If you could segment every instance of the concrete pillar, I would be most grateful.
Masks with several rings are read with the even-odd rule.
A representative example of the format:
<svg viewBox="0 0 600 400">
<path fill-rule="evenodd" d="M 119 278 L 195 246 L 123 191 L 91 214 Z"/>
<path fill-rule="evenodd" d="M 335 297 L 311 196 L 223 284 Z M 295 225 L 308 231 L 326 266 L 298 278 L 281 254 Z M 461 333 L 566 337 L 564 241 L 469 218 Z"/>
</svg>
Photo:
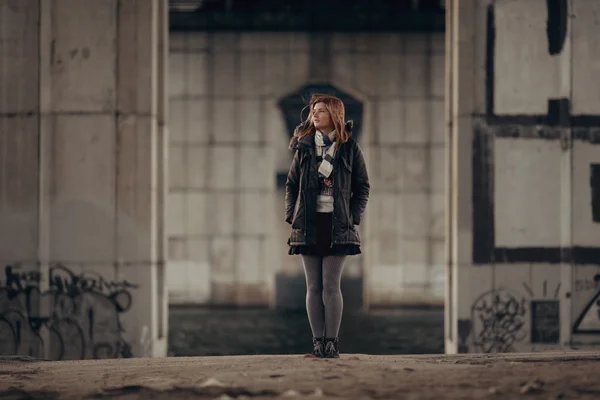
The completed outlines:
<svg viewBox="0 0 600 400">
<path fill-rule="evenodd" d="M 600 226 L 599 166 L 600 99 L 598 85 L 591 77 L 598 73 L 600 58 L 593 48 L 600 24 L 594 16 L 600 12 L 600 3 L 592 0 L 573 0 L 561 2 L 500 0 L 455 0 L 448 3 L 449 17 L 447 54 L 449 59 L 448 100 L 449 132 L 452 144 L 449 150 L 451 220 L 448 273 L 446 352 L 490 352 L 535 351 L 595 347 L 600 333 Z"/>
<path fill-rule="evenodd" d="M 166 354 L 166 297 L 164 293 L 164 216 L 166 108 L 163 100 L 165 83 L 167 0 L 103 0 L 27 0 L 0 2 L 0 94 L 0 149 L 2 153 L 0 183 L 0 258 L 5 268 L 0 280 L 0 354 L 23 354 L 54 359 L 156 356 Z"/>
<path fill-rule="evenodd" d="M 465 289 L 469 288 L 469 270 L 472 266 L 472 251 L 471 162 L 472 122 L 471 117 L 474 110 L 472 91 L 474 84 L 474 58 L 472 42 L 475 35 L 473 22 L 475 18 L 476 0 L 457 1 L 453 0 L 447 3 L 447 19 L 446 34 L 448 38 L 446 53 L 449 70 L 446 76 L 447 94 L 447 112 L 449 140 L 448 150 L 448 166 L 449 216 L 450 214 L 448 232 L 450 237 L 447 248 L 449 264 L 448 269 L 446 305 L 446 351 L 450 353 L 457 352 L 457 315 L 461 310 L 459 305 L 466 302 L 461 297 L 469 297 Z M 461 96 L 462 92 L 470 94 Z"/>
</svg>

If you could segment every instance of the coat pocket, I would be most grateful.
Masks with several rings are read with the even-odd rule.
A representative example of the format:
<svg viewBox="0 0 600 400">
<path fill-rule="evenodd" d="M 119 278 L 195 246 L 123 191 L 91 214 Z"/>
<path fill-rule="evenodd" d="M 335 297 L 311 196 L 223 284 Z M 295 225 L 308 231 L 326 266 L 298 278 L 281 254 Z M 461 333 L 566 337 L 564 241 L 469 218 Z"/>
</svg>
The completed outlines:
<svg viewBox="0 0 600 400">
<path fill-rule="evenodd" d="M 342 158 L 342 163 L 346 170 L 350 173 L 352 173 L 352 165 L 351 161 L 350 161 L 345 157 Z"/>
</svg>

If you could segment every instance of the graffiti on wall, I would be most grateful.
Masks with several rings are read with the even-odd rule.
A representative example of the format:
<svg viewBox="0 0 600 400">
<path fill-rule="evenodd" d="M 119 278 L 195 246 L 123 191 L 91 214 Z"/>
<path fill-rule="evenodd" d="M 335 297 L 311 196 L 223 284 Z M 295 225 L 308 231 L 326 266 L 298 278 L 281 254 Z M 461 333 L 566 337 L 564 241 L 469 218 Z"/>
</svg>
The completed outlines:
<svg viewBox="0 0 600 400">
<path fill-rule="evenodd" d="M 527 334 L 525 329 L 526 301 L 524 297 L 518 296 L 504 289 L 495 289 L 484 293 L 476 299 L 472 307 L 473 343 L 478 352 L 491 353 L 497 353 L 514 351 L 513 347 L 515 343 L 524 340 Z"/>
<path fill-rule="evenodd" d="M 531 343 L 548 344 L 557 344 L 560 340 L 560 302 L 557 300 L 533 300 L 531 303 Z"/>
<path fill-rule="evenodd" d="M 20 271 L 18 266 L 7 265 L 4 269 L 4 281 L 0 276 L 0 355 L 26 355 L 57 360 L 93 358 L 132 358 L 131 346 L 124 340 L 120 316 L 129 310 L 133 301 L 131 291 L 139 286 L 126 281 L 108 281 L 98 274 L 86 273 L 77 274 L 61 264 L 50 267 L 47 279 L 47 289 L 41 290 L 42 276 L 39 271 Z"/>
<path fill-rule="evenodd" d="M 559 282 L 555 288 L 549 288 L 547 279 L 542 282 L 542 294 L 537 296 L 527 283 L 523 282 L 522 286 L 530 297 L 534 299 L 530 301 L 531 326 L 530 324 L 531 334 L 531 343 L 544 344 L 557 344 L 560 340 L 560 301 L 558 300 L 561 286 Z"/>
<path fill-rule="evenodd" d="M 501 288 L 487 291 L 476 298 L 472 305 L 471 312 L 471 319 L 462 319 L 458 321 L 459 353 L 468 353 L 470 342 L 476 352 L 491 353 L 515 352 L 515 345 L 528 339 L 533 344 L 558 344 L 560 340 L 560 304 L 559 297 L 561 285 L 550 286 L 545 279 L 538 285 L 542 290 L 536 294 L 526 282 L 522 284 L 524 291 Z"/>
<path fill-rule="evenodd" d="M 589 300 L 575 321 L 573 327 L 573 333 L 578 334 L 596 334 L 600 333 L 600 274 L 596 274 L 593 278 L 593 280 L 581 280 L 575 281 L 575 291 L 589 289 L 594 289 L 593 295 Z"/>
</svg>

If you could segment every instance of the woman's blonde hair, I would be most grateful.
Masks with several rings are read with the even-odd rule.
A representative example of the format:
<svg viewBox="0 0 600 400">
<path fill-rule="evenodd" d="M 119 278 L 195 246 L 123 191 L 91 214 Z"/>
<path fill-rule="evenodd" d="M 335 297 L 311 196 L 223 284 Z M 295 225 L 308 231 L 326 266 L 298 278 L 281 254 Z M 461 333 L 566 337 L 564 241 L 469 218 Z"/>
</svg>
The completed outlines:
<svg viewBox="0 0 600 400">
<path fill-rule="evenodd" d="M 334 96 L 322 94 L 313 94 L 308 105 L 301 111 L 301 118 L 307 108 L 310 110 L 306 119 L 302 121 L 301 128 L 299 134 L 299 138 L 315 133 L 316 129 L 312 121 L 313 114 L 315 105 L 318 103 L 323 103 L 328 111 L 336 133 L 336 142 L 338 146 L 348 141 L 350 134 L 345 128 L 345 110 L 343 102 L 338 98 Z"/>
</svg>

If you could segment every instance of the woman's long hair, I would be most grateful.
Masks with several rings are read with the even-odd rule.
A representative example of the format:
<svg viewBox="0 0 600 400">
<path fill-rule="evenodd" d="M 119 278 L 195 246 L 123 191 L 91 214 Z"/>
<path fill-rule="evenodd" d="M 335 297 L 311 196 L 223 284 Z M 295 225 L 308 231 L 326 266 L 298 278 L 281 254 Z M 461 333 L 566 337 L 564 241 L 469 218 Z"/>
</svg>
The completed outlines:
<svg viewBox="0 0 600 400">
<path fill-rule="evenodd" d="M 336 142 L 338 147 L 349 139 L 350 135 L 345 129 L 345 110 L 343 102 L 338 98 L 334 96 L 322 94 L 313 94 L 308 105 L 301 111 L 301 118 L 307 108 L 310 110 L 306 119 L 302 120 L 298 137 L 300 138 L 315 133 L 316 129 L 312 121 L 312 117 L 314 112 L 314 108 L 317 103 L 323 103 L 328 111 L 336 133 Z"/>
</svg>

